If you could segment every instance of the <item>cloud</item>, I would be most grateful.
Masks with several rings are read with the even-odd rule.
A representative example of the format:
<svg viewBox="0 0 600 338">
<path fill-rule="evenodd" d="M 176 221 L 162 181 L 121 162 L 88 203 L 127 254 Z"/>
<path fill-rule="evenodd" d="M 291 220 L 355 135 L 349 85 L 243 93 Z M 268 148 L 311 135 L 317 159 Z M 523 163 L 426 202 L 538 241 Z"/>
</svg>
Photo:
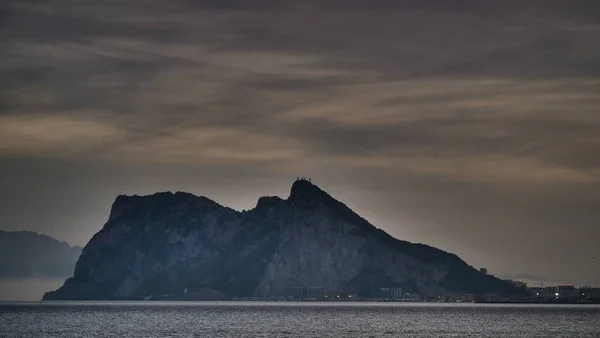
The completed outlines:
<svg viewBox="0 0 600 338">
<path fill-rule="evenodd" d="M 43 156 L 47 153 L 62 156 L 66 155 L 75 156 L 80 156 L 92 147 L 100 145 L 110 139 L 122 137 L 121 131 L 111 125 L 90 121 L 65 117 L 53 116 L 48 117 L 40 116 L 35 118 L 29 117 L 22 117 L 6 116 L 0 118 L 0 155 L 26 154 L 36 156 Z"/>
<path fill-rule="evenodd" d="M 312 6 L 279 6 L 267 1 L 256 6 L 208 2 L 190 6 L 187 11 L 153 1 L 142 11 L 132 2 L 118 11 L 95 2 L 63 8 L 54 4 L 15 3 L 9 8 L 9 43 L 2 53 L 4 75 L 2 102 L 4 114 L 29 116 L 32 126 L 61 121 L 57 130 L 68 129 L 66 119 L 77 125 L 60 137 L 78 138 L 82 123 L 97 125 L 99 135 L 112 127 L 112 136 L 99 143 L 93 131 L 79 143 L 79 148 L 112 146 L 111 152 L 127 154 L 114 159 L 148 159 L 147 153 L 154 152 L 153 161 L 172 161 L 184 157 L 185 149 L 207 149 L 215 144 L 205 136 L 219 133 L 219 150 L 204 151 L 207 157 L 220 158 L 228 154 L 242 158 L 270 158 L 275 154 L 306 154 L 329 161 L 360 165 L 368 163 L 404 163 L 395 169 L 416 174 L 452 176 L 492 182 L 536 178 L 549 181 L 595 182 L 599 163 L 591 156 L 600 146 L 596 135 L 600 127 L 596 115 L 598 82 L 594 31 L 600 27 L 588 20 L 574 21 L 575 10 L 563 18 L 552 3 L 540 18 L 525 20 L 535 7 L 509 18 L 506 5 L 493 4 L 501 10 L 496 15 L 472 1 L 456 7 L 435 2 L 429 5 L 409 2 L 396 7 L 381 1 L 367 10 L 359 3 L 323 7 L 319 18 L 311 14 Z M 17 120 L 9 120 L 12 153 L 22 146 L 31 154 L 35 142 L 45 143 L 38 150 L 45 153 L 54 145 L 60 150 L 62 142 L 47 142 L 41 134 L 24 143 L 27 130 L 15 131 Z M 511 169 L 495 170 L 494 159 L 507 159 Z M 239 154 L 236 149 L 241 139 L 254 146 Z M 54 31 L 43 31 L 44 24 L 61 21 Z M 33 26 L 22 26 L 26 17 L 37 20 Z M 55 120 L 39 119 L 40 115 L 56 115 Z M 36 40 L 28 32 L 43 32 Z M 426 22 L 437 22 L 436 30 Z M 476 33 L 471 25 L 481 24 Z M 430 164 L 433 157 L 439 165 Z"/>
</svg>

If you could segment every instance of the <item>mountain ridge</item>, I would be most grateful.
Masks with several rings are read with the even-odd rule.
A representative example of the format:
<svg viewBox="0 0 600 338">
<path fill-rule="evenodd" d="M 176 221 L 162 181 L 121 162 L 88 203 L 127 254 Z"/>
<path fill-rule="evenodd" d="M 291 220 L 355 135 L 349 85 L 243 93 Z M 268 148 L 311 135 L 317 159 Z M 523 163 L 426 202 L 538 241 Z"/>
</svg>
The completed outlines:
<svg viewBox="0 0 600 338">
<path fill-rule="evenodd" d="M 0 277 L 30 277 L 37 276 L 60 277 L 71 275 L 76 262 L 83 248 L 76 246 L 72 246 L 66 242 L 59 240 L 47 235 L 25 230 L 19 231 L 8 231 L 0 230 Z"/>
<path fill-rule="evenodd" d="M 167 294 L 181 298 L 206 299 L 230 299 L 234 297 L 288 297 L 294 288 L 317 286 L 334 293 L 367 295 L 373 294 L 375 289 L 388 287 L 401 288 L 429 297 L 446 292 L 496 293 L 501 294 L 519 293 L 518 289 L 496 278 L 481 274 L 455 255 L 424 244 L 415 244 L 397 239 L 377 228 L 319 187 L 306 180 L 296 180 L 287 199 L 269 196 L 259 197 L 255 209 L 239 212 L 204 197 L 182 192 L 169 192 L 143 196 L 118 196 L 112 206 L 108 222 L 89 242 L 76 265 L 74 277 L 67 280 L 60 289 L 45 294 L 44 299 L 136 299 L 159 294 Z"/>
</svg>

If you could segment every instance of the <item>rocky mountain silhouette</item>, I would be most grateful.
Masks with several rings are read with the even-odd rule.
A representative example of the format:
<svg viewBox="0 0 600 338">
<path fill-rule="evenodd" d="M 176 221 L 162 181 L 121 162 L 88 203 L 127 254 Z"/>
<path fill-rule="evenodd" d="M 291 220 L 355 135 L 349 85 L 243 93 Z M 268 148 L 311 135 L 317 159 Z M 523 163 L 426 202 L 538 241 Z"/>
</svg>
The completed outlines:
<svg viewBox="0 0 600 338">
<path fill-rule="evenodd" d="M 434 296 L 447 292 L 518 294 L 521 290 L 502 280 L 481 273 L 453 254 L 425 245 L 398 240 L 372 225 L 349 208 L 307 180 L 298 180 L 293 184 L 289 198 L 261 197 L 253 210 L 239 212 L 208 199 L 187 193 L 158 193 L 148 196 L 118 196 L 113 204 L 107 224 L 89 241 L 76 265 L 74 277 L 68 279 L 60 289 L 45 294 L 44 300 L 101 300 L 169 297 L 177 299 L 230 299 L 236 297 L 287 297 L 298 288 L 321 288 L 330 294 L 370 296 L 382 288 L 398 288 L 425 296 Z"/>
<path fill-rule="evenodd" d="M 76 246 L 72 247 L 68 243 L 60 241 L 48 236 L 29 231 L 0 231 L 0 277 L 61 277 L 72 276 L 75 265 L 83 248 Z"/>
</svg>

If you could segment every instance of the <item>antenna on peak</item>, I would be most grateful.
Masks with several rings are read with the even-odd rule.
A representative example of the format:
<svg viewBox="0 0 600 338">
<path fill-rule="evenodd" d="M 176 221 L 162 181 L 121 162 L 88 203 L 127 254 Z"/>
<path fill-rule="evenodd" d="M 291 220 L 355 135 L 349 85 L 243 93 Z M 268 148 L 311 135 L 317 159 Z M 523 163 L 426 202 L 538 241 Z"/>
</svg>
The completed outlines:
<svg viewBox="0 0 600 338">
<path fill-rule="evenodd" d="M 302 177 L 298 176 L 296 179 L 296 182 L 302 181 L 303 182 L 307 182 L 311 183 L 311 178 L 309 177 Z"/>
</svg>

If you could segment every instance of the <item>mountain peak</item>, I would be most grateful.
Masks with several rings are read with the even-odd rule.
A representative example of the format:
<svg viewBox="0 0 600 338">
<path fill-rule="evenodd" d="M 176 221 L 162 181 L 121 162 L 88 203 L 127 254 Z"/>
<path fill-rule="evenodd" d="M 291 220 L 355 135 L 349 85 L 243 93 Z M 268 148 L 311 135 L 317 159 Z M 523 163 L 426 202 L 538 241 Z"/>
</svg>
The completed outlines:
<svg viewBox="0 0 600 338">
<path fill-rule="evenodd" d="M 289 200 L 306 199 L 313 199 L 319 196 L 327 195 L 326 193 L 317 186 L 313 184 L 309 178 L 298 178 L 293 184 L 291 190 Z"/>
</svg>

